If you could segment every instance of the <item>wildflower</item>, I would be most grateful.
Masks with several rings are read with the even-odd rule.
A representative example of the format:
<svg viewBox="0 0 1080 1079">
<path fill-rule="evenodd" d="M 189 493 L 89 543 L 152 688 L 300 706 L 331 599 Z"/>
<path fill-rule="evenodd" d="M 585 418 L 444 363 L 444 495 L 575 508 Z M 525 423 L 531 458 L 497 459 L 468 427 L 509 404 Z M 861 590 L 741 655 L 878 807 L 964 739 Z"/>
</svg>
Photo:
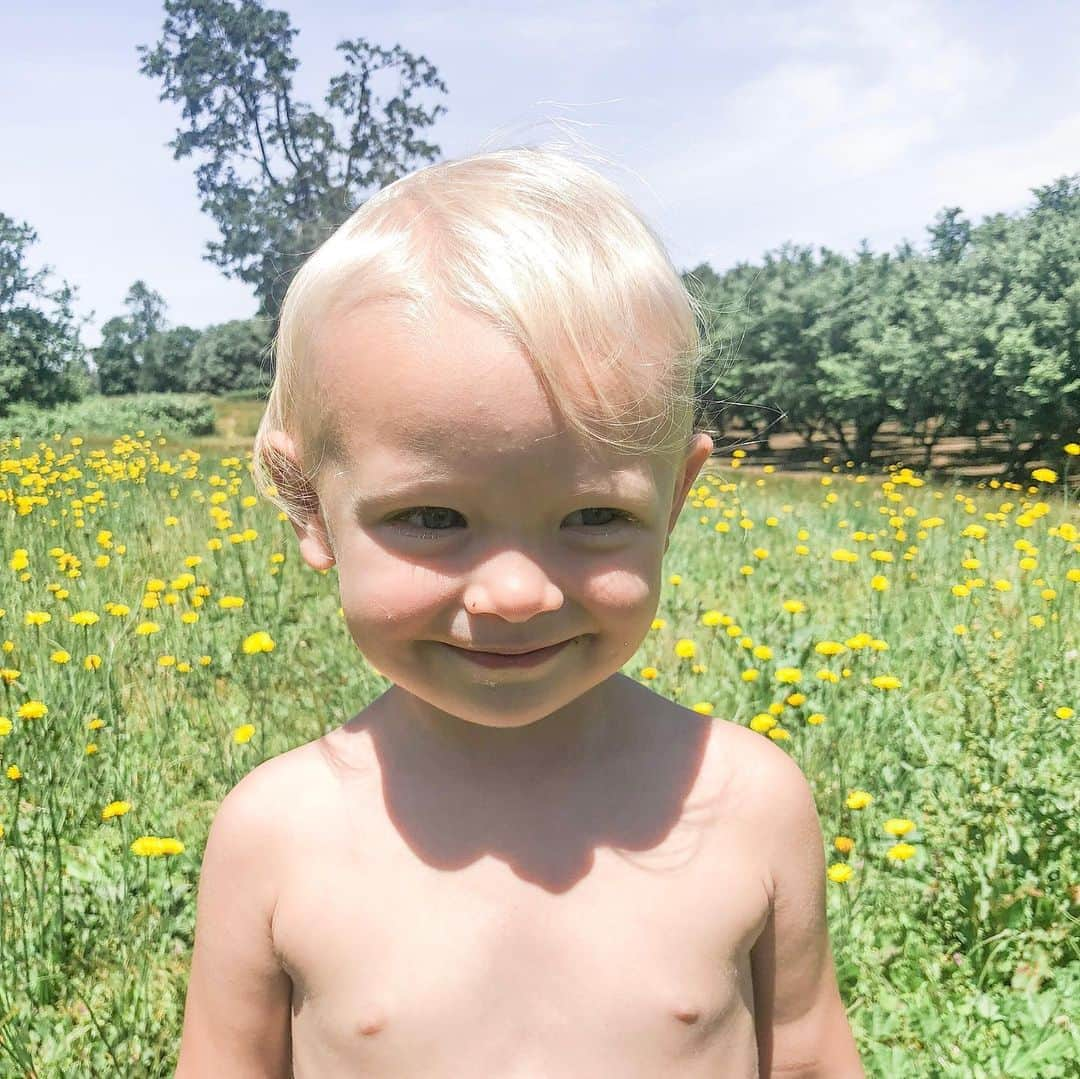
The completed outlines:
<svg viewBox="0 0 1080 1079">
<path fill-rule="evenodd" d="M 880 562 L 892 563 L 894 559 L 891 552 L 879 550 L 872 550 L 870 554 L 871 559 Z"/>
<path fill-rule="evenodd" d="M 151 836 L 141 836 L 132 843 L 130 849 L 135 855 L 143 857 L 155 857 L 182 853 L 184 849 L 183 843 L 176 839 Z"/>
<path fill-rule="evenodd" d="M 1080 444 L 1074 443 L 1068 443 L 1063 447 L 1065 452 L 1069 455 L 1072 456 L 1080 455 Z"/>
<path fill-rule="evenodd" d="M 834 672 L 827 669 L 822 669 L 817 672 L 816 676 L 819 680 L 836 684 L 839 680 L 840 676 Z"/>
<path fill-rule="evenodd" d="M 802 671 L 796 668 L 783 667 L 778 669 L 775 673 L 776 681 L 782 684 L 796 684 L 802 679 Z"/>
<path fill-rule="evenodd" d="M 156 622 L 144 621 L 136 627 L 136 634 L 146 636 L 159 632 L 160 627 Z"/>
<path fill-rule="evenodd" d="M 1073 709 L 1067 706 L 1063 706 L 1056 709 L 1054 715 L 1061 720 L 1068 720 L 1075 714 Z"/>
<path fill-rule="evenodd" d="M 51 621 L 51 614 L 47 612 L 37 611 L 27 611 L 24 616 L 24 624 L 28 626 L 41 626 Z"/>
<path fill-rule="evenodd" d="M 208 655 L 201 655 L 198 661 L 201 666 L 205 667 L 210 665 L 212 661 L 212 657 Z"/>
<path fill-rule="evenodd" d="M 757 680 L 760 674 L 759 670 L 753 668 L 749 668 L 742 671 L 740 677 L 745 682 L 751 682 Z"/>
<path fill-rule="evenodd" d="M 654 618 L 650 626 L 650 630 L 660 630 L 666 627 L 667 621 L 661 618 Z"/>
<path fill-rule="evenodd" d="M 23 719 L 38 719 L 43 717 L 48 714 L 48 708 L 43 702 L 31 699 L 20 706 L 16 714 Z"/>
<path fill-rule="evenodd" d="M 753 654 L 756 659 L 766 661 L 773 658 L 773 653 L 771 648 L 765 645 L 758 645 L 753 648 Z"/>
<path fill-rule="evenodd" d="M 97 717 L 93 717 L 86 725 L 88 730 L 97 730 L 102 728 L 105 726 L 104 721 Z"/>
<path fill-rule="evenodd" d="M 820 654 L 827 656 L 834 656 L 846 651 L 846 646 L 837 641 L 826 640 L 815 645 L 815 651 Z"/>
<path fill-rule="evenodd" d="M 751 719 L 749 725 L 751 729 L 759 733 L 765 733 L 777 725 L 777 719 L 767 713 L 759 713 Z"/>
<path fill-rule="evenodd" d="M 677 574 L 672 574 L 669 578 L 669 583 L 674 586 L 678 586 L 682 584 L 682 579 L 681 575 Z"/>
<path fill-rule="evenodd" d="M 7 768 L 6 773 L 7 776 L 10 780 L 15 781 L 21 779 L 23 774 L 17 765 L 13 764 Z"/>
<path fill-rule="evenodd" d="M 16 548 L 9 562 L 9 566 L 13 571 L 18 572 L 25 570 L 28 566 L 28 549 Z"/>
<path fill-rule="evenodd" d="M 722 616 L 720 611 L 712 610 L 708 610 L 701 616 L 701 624 L 710 627 L 718 625 Z"/>
<path fill-rule="evenodd" d="M 831 556 L 833 560 L 841 562 L 852 563 L 858 561 L 859 557 L 857 553 L 841 548 L 833 551 Z"/>
<path fill-rule="evenodd" d="M 873 798 L 868 792 L 858 789 L 850 791 L 846 799 L 845 804 L 850 810 L 860 810 L 872 804 Z"/>
<path fill-rule="evenodd" d="M 1070 568 L 1066 573 L 1066 579 L 1072 583 L 1076 583 L 1080 582 L 1080 568 Z"/>
<path fill-rule="evenodd" d="M 98 745 L 92 742 L 85 745 L 85 755 L 89 756 L 98 753 Z"/>
<path fill-rule="evenodd" d="M 954 633 L 959 636 L 966 635 L 968 631 L 966 625 L 962 624 L 956 624 L 953 628 Z"/>
<path fill-rule="evenodd" d="M 9 736 L 14 726 L 6 716 L 0 716 L 0 737 L 4 737 Z"/>
<path fill-rule="evenodd" d="M 882 575 L 875 575 L 870 582 L 871 587 L 875 590 L 881 592 L 888 590 L 890 584 L 887 578 Z"/>
<path fill-rule="evenodd" d="M 19 678 L 21 671 L 14 668 L 0 668 L 0 680 L 7 686 L 11 685 Z"/>
<path fill-rule="evenodd" d="M 1058 482 L 1058 475 L 1054 470 L 1047 468 L 1037 468 L 1032 473 L 1032 478 L 1038 482 L 1052 484 Z"/>
<path fill-rule="evenodd" d="M 218 606 L 223 609 L 229 610 L 242 608 L 245 602 L 243 597 L 227 595 L 221 597 L 218 601 Z"/>
<path fill-rule="evenodd" d="M 160 667 L 167 667 L 174 666 L 176 662 L 174 655 L 164 654 L 159 656 L 157 662 Z"/>
<path fill-rule="evenodd" d="M 652 666 L 646 666 L 640 670 L 640 678 L 647 680 L 652 680 L 656 678 L 659 673 L 658 669 Z"/>
<path fill-rule="evenodd" d="M 124 815 L 132 808 L 131 803 L 124 801 L 113 801 L 103 808 L 101 812 L 101 819 L 106 820 Z"/>
<path fill-rule="evenodd" d="M 711 715 L 715 706 L 710 702 L 699 702 L 692 706 L 692 710 L 695 712 L 706 715 Z"/>
<path fill-rule="evenodd" d="M 895 861 L 905 861 L 911 858 L 916 852 L 916 848 L 910 844 L 906 843 L 899 843 L 890 848 L 886 853 L 888 858 Z"/>
<path fill-rule="evenodd" d="M 116 617 L 123 617 L 130 614 L 130 608 L 122 603 L 115 603 L 110 605 L 106 605 L 106 610 L 112 615 Z"/>
<path fill-rule="evenodd" d="M 787 730 L 777 727 L 766 732 L 768 737 L 772 740 L 777 741 L 786 740 L 790 740 L 790 734 Z"/>
<path fill-rule="evenodd" d="M 828 868 L 827 873 L 829 880 L 835 883 L 843 883 L 847 881 L 852 877 L 853 873 L 851 866 L 845 863 L 835 863 Z"/>
<path fill-rule="evenodd" d="M 232 735 L 233 742 L 236 744 L 245 744 L 250 741 L 256 730 L 253 724 L 248 723 L 240 726 L 233 730 Z"/>
<path fill-rule="evenodd" d="M 1008 580 L 1002 579 L 994 580 L 992 587 L 1001 592 L 1006 592 L 1011 591 L 1012 586 Z"/>
<path fill-rule="evenodd" d="M 792 707 L 799 707 L 807 700 L 806 696 L 802 693 L 797 692 L 790 695 L 786 698 L 786 703 Z"/>
<path fill-rule="evenodd" d="M 855 844 L 854 839 L 843 835 L 839 835 L 834 840 L 834 845 L 837 850 L 842 853 L 850 853 Z"/>
<path fill-rule="evenodd" d="M 693 658 L 696 654 L 696 645 L 691 639 L 681 638 L 675 643 L 675 654 L 681 658 Z"/>
<path fill-rule="evenodd" d="M 264 652 L 269 652 L 274 649 L 275 643 L 268 633 L 264 631 L 258 631 L 245 638 L 242 644 L 242 648 L 244 653 L 249 655 Z"/>
<path fill-rule="evenodd" d="M 181 621 L 185 624 L 193 624 L 199 621 L 199 613 L 192 611 L 185 611 L 180 615 Z"/>
<path fill-rule="evenodd" d="M 788 600 L 783 602 L 782 606 L 789 614 L 796 614 L 804 612 L 806 610 L 806 606 L 801 600 Z"/>
<path fill-rule="evenodd" d="M 902 837 L 915 828 L 914 822 L 908 819 L 900 818 L 890 818 L 884 822 L 883 827 L 885 832 L 896 837 Z"/>
<path fill-rule="evenodd" d="M 807 716 L 807 723 L 811 725 L 819 725 L 826 721 L 826 716 L 821 713 L 813 713 Z"/>
<path fill-rule="evenodd" d="M 880 675 L 871 679 L 871 683 L 877 688 L 884 690 L 891 690 L 899 688 L 901 684 L 900 680 L 894 676 L 888 675 Z"/>
<path fill-rule="evenodd" d="M 83 610 L 75 612 L 69 616 L 69 622 L 82 626 L 87 626 L 95 624 L 100 620 L 100 616 L 95 612 L 87 610 Z"/>
<path fill-rule="evenodd" d="M 55 663 L 60 664 L 65 664 L 70 661 L 71 657 L 70 653 L 65 650 L 60 649 L 53 651 L 50 655 L 50 660 Z"/>
</svg>

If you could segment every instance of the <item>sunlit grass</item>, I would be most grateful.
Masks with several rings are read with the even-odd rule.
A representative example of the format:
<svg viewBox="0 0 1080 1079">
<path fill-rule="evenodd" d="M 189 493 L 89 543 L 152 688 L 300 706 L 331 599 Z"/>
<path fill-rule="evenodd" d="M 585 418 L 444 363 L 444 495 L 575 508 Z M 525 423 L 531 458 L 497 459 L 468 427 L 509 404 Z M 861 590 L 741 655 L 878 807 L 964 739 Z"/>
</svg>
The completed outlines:
<svg viewBox="0 0 1080 1079">
<path fill-rule="evenodd" d="M 710 462 L 683 515 L 665 563 L 665 589 L 657 622 L 625 672 L 690 708 L 745 725 L 782 745 L 803 767 L 816 792 L 826 843 L 830 924 L 842 992 L 871 1075 L 1069 1076 L 1080 1053 L 1078 1033 L 1076 711 L 1080 711 L 1077 652 L 1080 533 L 1058 476 L 1033 478 L 1030 487 L 935 488 L 908 471 L 872 477 L 838 465 L 811 481 L 749 471 L 738 457 Z M 179 1037 L 201 853 L 210 819 L 225 792 L 254 765 L 344 722 L 385 687 L 359 654 L 342 624 L 333 575 L 313 573 L 298 560 L 292 529 L 252 488 L 245 452 L 179 448 L 141 434 L 94 446 L 79 439 L 0 448 L 0 755 L 0 1045 L 2 1074 L 171 1074 Z"/>
</svg>

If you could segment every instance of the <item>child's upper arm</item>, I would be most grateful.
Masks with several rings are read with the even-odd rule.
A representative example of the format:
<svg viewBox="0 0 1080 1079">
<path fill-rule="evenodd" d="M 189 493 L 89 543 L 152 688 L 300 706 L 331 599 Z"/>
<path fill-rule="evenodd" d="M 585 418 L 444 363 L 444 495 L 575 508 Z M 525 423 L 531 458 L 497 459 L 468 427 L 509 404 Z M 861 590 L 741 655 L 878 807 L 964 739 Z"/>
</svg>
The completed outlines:
<svg viewBox="0 0 1080 1079">
<path fill-rule="evenodd" d="M 812 792 L 799 766 L 778 747 L 772 747 L 762 774 L 762 802 L 767 819 L 773 895 L 769 918 L 751 953 L 760 1073 L 764 1079 L 770 1075 L 827 1076 L 834 1079 L 860 1078 L 864 1075 L 838 989 L 826 924 L 824 843 Z"/>
<path fill-rule="evenodd" d="M 272 819 L 265 780 L 251 772 L 224 798 L 211 826 L 200 873 L 194 945 L 176 1079 L 282 1077 L 291 1075 L 291 980 L 279 963 L 272 945 L 271 924 L 276 897 L 275 884 L 276 849 L 269 824 Z"/>
</svg>

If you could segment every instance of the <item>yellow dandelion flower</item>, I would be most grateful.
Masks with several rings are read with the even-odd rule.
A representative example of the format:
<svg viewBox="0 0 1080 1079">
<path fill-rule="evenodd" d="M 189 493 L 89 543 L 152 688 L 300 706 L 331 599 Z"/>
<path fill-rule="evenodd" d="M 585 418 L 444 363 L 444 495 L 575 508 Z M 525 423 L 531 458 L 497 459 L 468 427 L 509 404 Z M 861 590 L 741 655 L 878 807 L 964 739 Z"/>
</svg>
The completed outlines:
<svg viewBox="0 0 1080 1079">
<path fill-rule="evenodd" d="M 1073 717 L 1075 713 L 1071 707 L 1063 706 L 1056 709 L 1054 713 L 1056 717 L 1062 720 L 1067 720 Z"/>
<path fill-rule="evenodd" d="M 672 574 L 669 578 L 669 584 L 674 586 L 678 586 L 682 584 L 682 576 L 678 574 Z"/>
<path fill-rule="evenodd" d="M 820 654 L 827 656 L 832 656 L 840 654 L 847 650 L 845 645 L 835 641 L 828 640 L 819 642 L 815 646 L 815 651 Z"/>
<path fill-rule="evenodd" d="M 871 578 L 870 584 L 872 589 L 881 592 L 888 590 L 890 583 L 887 578 L 882 575 L 876 575 Z"/>
<path fill-rule="evenodd" d="M 28 568 L 29 562 L 27 549 L 19 548 L 15 549 L 9 562 L 9 567 L 16 572 L 20 572 Z"/>
<path fill-rule="evenodd" d="M 13 729 L 13 725 L 10 719 L 5 716 L 0 716 L 0 737 L 5 737 L 9 735 Z"/>
<path fill-rule="evenodd" d="M 48 714 L 48 707 L 41 701 L 32 699 L 26 702 L 19 707 L 16 714 L 23 719 L 38 719 L 43 717 Z"/>
<path fill-rule="evenodd" d="M 777 725 L 777 719 L 773 716 L 767 713 L 759 713 L 751 719 L 749 725 L 751 729 L 759 733 L 766 733 Z"/>
<path fill-rule="evenodd" d="M 789 695 L 786 699 L 786 703 L 792 707 L 799 707 L 807 700 L 806 695 L 800 692 L 796 692 Z"/>
<path fill-rule="evenodd" d="M 872 795 L 865 791 L 860 789 L 856 789 L 849 792 L 845 802 L 848 809 L 855 810 L 860 810 L 866 808 L 872 803 L 873 799 Z"/>
<path fill-rule="evenodd" d="M 1041 483 L 1055 484 L 1058 480 L 1058 475 L 1056 471 L 1048 468 L 1037 468 L 1032 473 L 1032 478 Z"/>
<path fill-rule="evenodd" d="M 113 801 L 103 808 L 101 812 L 101 819 L 106 820 L 121 816 L 129 812 L 132 807 L 131 803 L 124 801 Z"/>
<path fill-rule="evenodd" d="M 107 612 L 116 617 L 123 617 L 130 614 L 130 609 L 127 605 L 120 603 L 115 603 L 106 606 Z"/>
<path fill-rule="evenodd" d="M 883 828 L 886 833 L 898 838 L 902 837 L 915 828 L 914 822 L 908 819 L 902 818 L 890 818 L 884 822 Z"/>
<path fill-rule="evenodd" d="M 227 595 L 219 598 L 218 603 L 219 607 L 226 610 L 243 608 L 245 602 L 243 597 Z"/>
<path fill-rule="evenodd" d="M 6 769 L 7 778 L 13 781 L 21 780 L 23 774 L 17 765 L 13 764 Z"/>
<path fill-rule="evenodd" d="M 910 844 L 906 843 L 899 843 L 890 848 L 886 853 L 889 859 L 895 861 L 905 861 L 911 858 L 916 852 L 916 848 Z"/>
<path fill-rule="evenodd" d="M 157 662 L 160 667 L 170 667 L 175 665 L 176 661 L 175 656 L 167 654 L 159 655 Z"/>
<path fill-rule="evenodd" d="M 86 725 L 88 730 L 97 730 L 102 728 L 105 726 L 104 721 L 97 717 L 93 717 Z"/>
<path fill-rule="evenodd" d="M 790 734 L 787 730 L 780 727 L 777 727 L 766 732 L 767 737 L 774 741 L 789 740 L 790 738 Z"/>
<path fill-rule="evenodd" d="M 994 580 L 992 587 L 999 592 L 1006 592 L 1011 591 L 1012 587 L 1011 583 L 1007 580 L 1003 579 Z"/>
<path fill-rule="evenodd" d="M 749 668 L 742 671 L 740 676 L 742 681 L 747 682 L 752 682 L 758 679 L 760 675 L 760 670 L 753 668 Z"/>
<path fill-rule="evenodd" d="M 676 643 L 674 648 L 676 655 L 682 658 L 693 658 L 696 654 L 696 645 L 691 639 L 681 638 Z"/>
<path fill-rule="evenodd" d="M 71 654 L 65 650 L 61 649 L 53 651 L 50 655 L 50 660 L 55 663 L 60 664 L 65 664 L 69 662 L 71 658 Z"/>
<path fill-rule="evenodd" d="M 710 715 L 713 713 L 714 705 L 710 702 L 698 702 L 692 706 L 692 710 L 695 712 L 706 715 Z"/>
<path fill-rule="evenodd" d="M 181 622 L 185 624 L 194 624 L 198 622 L 199 618 L 199 613 L 192 611 L 185 611 L 180 615 Z"/>
<path fill-rule="evenodd" d="M 840 835 L 834 838 L 834 847 L 841 853 L 849 853 L 854 848 L 855 842 L 853 838 L 844 835 Z"/>
<path fill-rule="evenodd" d="M 160 631 L 160 626 L 156 622 L 144 621 L 137 626 L 135 631 L 137 635 L 141 635 L 146 636 L 151 635 Z"/>
<path fill-rule="evenodd" d="M 201 666 L 205 667 L 210 665 L 212 661 L 212 657 L 208 655 L 201 655 L 198 661 Z"/>
<path fill-rule="evenodd" d="M 894 676 L 890 675 L 880 675 L 871 679 L 871 684 L 880 689 L 885 690 L 891 690 L 900 688 L 901 684 L 900 680 Z"/>
<path fill-rule="evenodd" d="M 829 880 L 835 883 L 843 883 L 847 881 L 852 877 L 853 873 L 851 866 L 845 863 L 834 863 L 828 867 L 827 873 Z"/>
<path fill-rule="evenodd" d="M 811 725 L 820 725 L 826 721 L 826 716 L 821 713 L 813 713 L 807 716 L 806 722 Z"/>
<path fill-rule="evenodd" d="M 842 548 L 838 548 L 832 552 L 831 557 L 834 561 L 849 563 L 855 562 L 859 560 L 859 554 Z"/>
<path fill-rule="evenodd" d="M 775 673 L 775 677 L 776 681 L 782 684 L 796 684 L 802 679 L 802 673 L 800 669 L 787 667 L 781 667 Z"/>
<path fill-rule="evenodd" d="M 52 617 L 49 612 L 35 611 L 26 611 L 24 618 L 24 624 L 27 626 L 40 626 L 50 622 Z"/>
<path fill-rule="evenodd" d="M 652 666 L 646 666 L 640 670 L 640 678 L 647 680 L 652 680 L 658 677 L 659 672 L 657 668 Z"/>
<path fill-rule="evenodd" d="M 822 669 L 817 672 L 816 676 L 819 680 L 835 684 L 839 681 L 840 676 L 834 672 L 827 669 Z"/>
<path fill-rule="evenodd" d="M 966 625 L 962 624 L 956 624 L 953 628 L 954 633 L 958 636 L 966 635 L 968 631 Z"/>
<path fill-rule="evenodd" d="M 806 611 L 806 605 L 801 600 L 785 600 L 782 605 L 784 610 L 791 614 L 797 614 Z"/>
<path fill-rule="evenodd" d="M 667 623 L 665 619 L 659 618 L 654 618 L 650 626 L 650 630 L 660 630 L 666 627 Z"/>
<path fill-rule="evenodd" d="M 85 755 L 92 755 L 97 753 L 99 748 L 97 744 L 90 742 L 85 747 Z"/>
<path fill-rule="evenodd" d="M 233 730 L 232 735 L 232 739 L 235 744 L 244 744 L 250 741 L 250 740 L 257 730 L 253 724 L 248 723 L 240 726 Z"/>
<path fill-rule="evenodd" d="M 758 645 L 753 648 L 753 654 L 755 658 L 762 661 L 766 661 L 773 658 L 773 651 L 769 646 L 763 645 Z"/>
<path fill-rule="evenodd" d="M 14 668 L 0 668 L 0 680 L 7 686 L 12 685 L 19 678 L 21 671 Z"/>
<path fill-rule="evenodd" d="M 275 643 L 268 633 L 264 631 L 258 631 L 244 638 L 242 645 L 243 652 L 248 655 L 265 652 L 270 652 L 275 648 Z"/>
<path fill-rule="evenodd" d="M 69 616 L 69 622 L 81 626 L 89 626 L 95 624 L 100 620 L 100 616 L 95 612 L 88 610 L 80 610 Z"/>
<path fill-rule="evenodd" d="M 1080 568 L 1070 568 L 1066 573 L 1066 579 L 1072 583 L 1076 583 L 1080 582 Z"/>
<path fill-rule="evenodd" d="M 705 626 L 712 627 L 718 625 L 722 616 L 721 612 L 714 610 L 707 610 L 701 617 L 701 624 Z"/>
</svg>

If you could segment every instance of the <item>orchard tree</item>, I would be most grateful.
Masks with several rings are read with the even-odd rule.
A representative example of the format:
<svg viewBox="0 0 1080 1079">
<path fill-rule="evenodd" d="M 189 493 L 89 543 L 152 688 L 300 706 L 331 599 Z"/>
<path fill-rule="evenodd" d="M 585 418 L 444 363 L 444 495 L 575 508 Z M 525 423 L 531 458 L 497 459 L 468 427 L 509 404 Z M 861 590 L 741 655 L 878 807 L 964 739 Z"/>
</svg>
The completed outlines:
<svg viewBox="0 0 1080 1079">
<path fill-rule="evenodd" d="M 13 404 L 20 402 L 46 407 L 81 398 L 89 384 L 85 356 L 72 306 L 76 291 L 64 282 L 55 290 L 48 287 L 47 279 L 52 270 L 46 267 L 32 273 L 27 262 L 27 251 L 37 240 L 37 234 L 31 226 L 0 213 L 0 416 L 5 415 Z"/>
<path fill-rule="evenodd" d="M 338 43 L 346 70 L 330 79 L 321 112 L 294 98 L 292 78 L 299 64 L 292 52 L 293 30 L 287 12 L 265 9 L 259 0 L 166 0 L 162 39 L 153 46 L 138 46 L 141 73 L 164 82 L 160 98 L 181 105 L 185 124 L 170 144 L 177 159 L 196 155 L 201 160 L 195 171 L 202 208 L 215 220 L 221 239 L 209 243 L 207 258 L 230 276 L 251 284 L 259 301 L 261 316 L 275 318 L 288 284 L 304 259 L 372 193 L 407 173 L 419 162 L 432 162 L 440 150 L 417 135 L 447 109 L 438 104 L 429 112 L 410 101 L 418 86 L 447 90 L 428 61 L 396 46 L 389 51 L 359 38 Z M 383 70 L 397 74 L 397 93 L 384 105 L 375 92 L 374 77 Z"/>
</svg>

